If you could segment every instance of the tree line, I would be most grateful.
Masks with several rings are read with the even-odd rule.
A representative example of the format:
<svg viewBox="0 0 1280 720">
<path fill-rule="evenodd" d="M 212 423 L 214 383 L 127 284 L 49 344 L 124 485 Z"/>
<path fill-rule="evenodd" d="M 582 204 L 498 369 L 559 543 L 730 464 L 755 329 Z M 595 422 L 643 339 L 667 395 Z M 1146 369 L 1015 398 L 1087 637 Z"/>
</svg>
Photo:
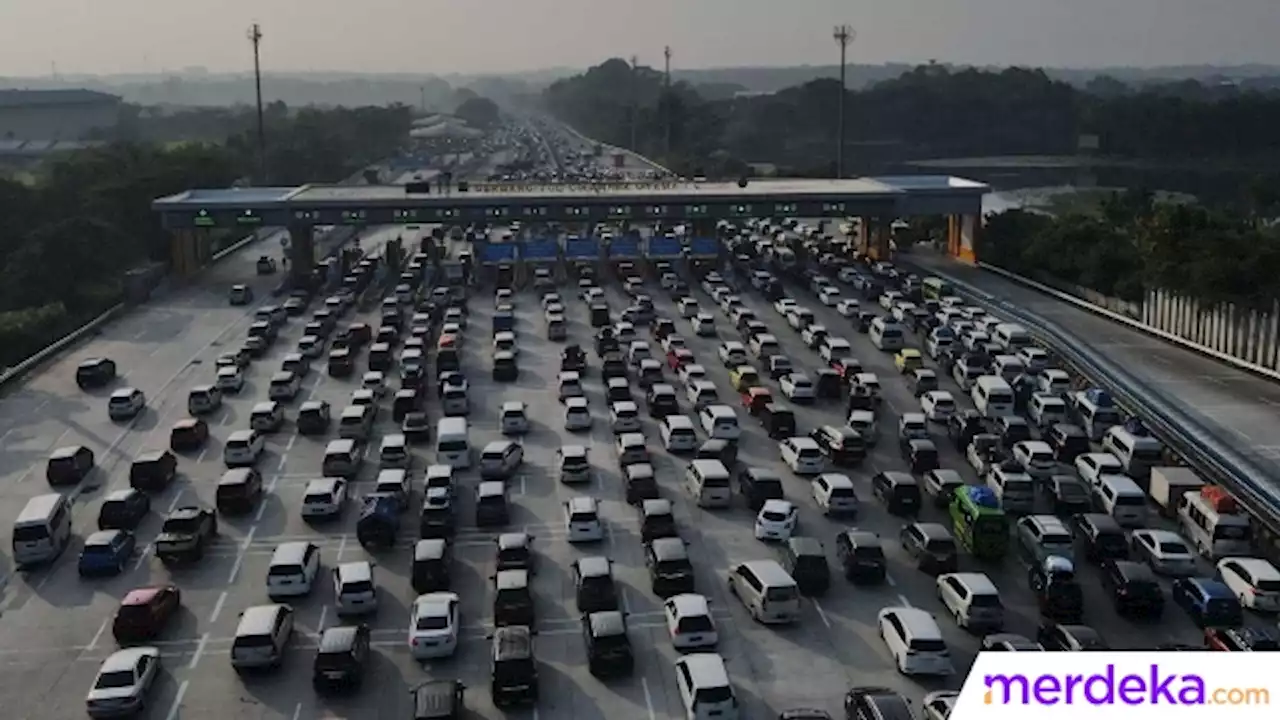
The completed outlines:
<svg viewBox="0 0 1280 720">
<path fill-rule="evenodd" d="M 0 367 L 9 367 L 117 303 L 121 299 L 123 273 L 148 262 L 165 262 L 169 256 L 169 239 L 149 206 L 153 199 L 195 187 L 216 188 L 248 183 L 289 185 L 307 182 L 340 182 L 375 161 L 396 153 L 406 141 L 413 113 L 405 106 L 291 110 L 277 104 L 267 116 L 266 176 L 261 176 L 256 129 L 243 122 L 220 142 L 159 143 L 125 136 L 104 146 L 62 156 L 45 164 L 28 183 L 0 178 L 0 266 L 8 282 L 0 286 Z"/>
<path fill-rule="evenodd" d="M 1072 212 L 1057 216 L 1026 210 L 1013 210 L 991 215 L 977 240 L 976 254 L 985 262 L 1049 283 L 1082 286 L 1129 301 L 1142 301 L 1147 287 L 1165 289 L 1209 304 L 1230 303 L 1251 309 L 1270 310 L 1280 293 L 1280 228 L 1258 217 L 1192 203 L 1158 202 L 1146 191 L 1130 191 L 1110 195 L 1096 212 Z"/>
<path fill-rule="evenodd" d="M 1279 155 L 1272 128 L 1280 127 L 1280 93 L 1224 84 L 1204 85 L 1193 80 L 1134 87 L 1104 76 L 1079 89 L 1038 69 L 1010 68 L 999 71 L 951 68 L 931 63 L 846 95 L 847 166 L 864 166 L 881 161 L 988 155 L 1056 155 L 1076 153 L 1082 136 L 1096 136 L 1100 155 L 1147 160 L 1214 159 L 1261 165 Z M 645 66 L 633 68 L 622 59 L 611 59 L 578 75 L 555 82 L 544 91 L 542 102 L 553 114 L 588 135 L 693 169 L 740 171 L 746 163 L 770 163 L 797 174 L 829 174 L 834 165 L 840 87 L 837 79 L 819 79 L 767 95 L 708 99 L 695 86 L 678 81 L 665 91 L 663 74 Z M 666 141 L 668 123 L 672 134 L 669 148 Z"/>
</svg>

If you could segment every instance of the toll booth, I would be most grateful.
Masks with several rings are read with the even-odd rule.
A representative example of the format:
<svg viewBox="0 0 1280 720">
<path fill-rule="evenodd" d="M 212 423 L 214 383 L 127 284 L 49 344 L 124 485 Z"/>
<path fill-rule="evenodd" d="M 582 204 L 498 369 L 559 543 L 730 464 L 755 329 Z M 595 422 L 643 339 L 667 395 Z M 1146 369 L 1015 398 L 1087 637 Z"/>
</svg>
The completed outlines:
<svg viewBox="0 0 1280 720">
<path fill-rule="evenodd" d="M 477 247 L 480 259 L 478 283 L 483 286 L 514 288 L 517 281 L 518 247 L 517 243 L 508 243 L 480 242 Z"/>
<path fill-rule="evenodd" d="M 679 267 L 679 262 L 683 256 L 684 247 L 679 237 L 668 237 L 664 235 L 653 235 L 648 238 L 646 254 L 646 271 L 650 278 L 658 279 L 656 268 L 657 263 L 664 262 L 668 263 L 675 267 Z"/>
<path fill-rule="evenodd" d="M 522 242 L 520 251 L 522 284 L 535 276 L 537 269 L 544 268 L 548 270 L 552 279 L 558 284 L 562 283 L 565 276 L 561 261 L 561 245 L 555 237 L 542 237 L 538 239 L 528 239 Z"/>
<path fill-rule="evenodd" d="M 587 276 L 598 277 L 602 255 L 601 243 L 598 238 L 569 235 L 564 242 L 564 250 L 563 254 L 569 274 L 575 280 Z"/>
<path fill-rule="evenodd" d="M 696 237 L 689 240 L 686 256 L 689 277 L 694 280 L 699 280 L 711 271 L 720 271 L 722 263 L 721 258 L 723 247 L 720 241 L 715 237 Z"/>
<path fill-rule="evenodd" d="M 641 244 L 641 238 L 637 235 L 620 235 L 612 237 L 605 249 L 610 273 L 617 277 L 618 273 L 617 268 L 620 263 L 632 263 L 638 267 L 642 259 Z"/>
</svg>

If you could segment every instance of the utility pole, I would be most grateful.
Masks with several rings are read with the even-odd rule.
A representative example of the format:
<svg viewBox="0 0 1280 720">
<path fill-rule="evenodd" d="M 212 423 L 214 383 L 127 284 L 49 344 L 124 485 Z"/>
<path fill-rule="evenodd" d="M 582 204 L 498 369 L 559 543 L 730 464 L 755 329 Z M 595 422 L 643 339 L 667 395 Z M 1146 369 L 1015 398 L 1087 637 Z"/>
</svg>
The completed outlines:
<svg viewBox="0 0 1280 720">
<path fill-rule="evenodd" d="M 836 178 L 841 180 L 844 176 L 844 165 L 846 145 L 845 138 L 846 128 L 845 124 L 846 82 L 846 66 L 847 48 L 857 35 L 846 23 L 835 27 L 833 36 L 840 48 L 840 94 L 838 100 L 838 117 L 836 167 Z"/>
<path fill-rule="evenodd" d="M 266 145 L 260 62 L 260 44 L 263 37 L 259 24 L 254 23 L 250 29 L 247 36 L 253 47 L 257 118 L 257 134 L 259 161 L 259 184 L 267 185 Z"/>
<path fill-rule="evenodd" d="M 664 46 L 664 85 L 663 100 L 664 122 L 664 162 L 670 164 L 671 143 L 673 116 L 671 89 L 671 62 L 672 52 L 670 46 Z"/>
<path fill-rule="evenodd" d="M 630 66 L 631 70 L 629 79 L 630 111 L 630 149 L 638 152 L 637 143 L 638 107 L 637 89 L 638 89 L 637 77 L 638 63 L 638 57 L 634 55 L 630 59 Z"/>
</svg>

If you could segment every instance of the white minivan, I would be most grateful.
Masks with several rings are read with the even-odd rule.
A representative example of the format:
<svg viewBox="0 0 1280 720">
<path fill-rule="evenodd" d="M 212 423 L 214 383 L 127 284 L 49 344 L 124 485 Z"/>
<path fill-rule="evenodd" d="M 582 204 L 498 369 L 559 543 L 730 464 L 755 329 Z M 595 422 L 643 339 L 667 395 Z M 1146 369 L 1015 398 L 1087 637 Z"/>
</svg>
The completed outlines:
<svg viewBox="0 0 1280 720">
<path fill-rule="evenodd" d="M 660 436 L 666 450 L 673 453 L 690 452 L 697 448 L 698 441 L 693 422 L 685 415 L 667 415 L 660 424 Z"/>
<path fill-rule="evenodd" d="M 971 394 L 976 409 L 982 417 L 997 418 L 1014 414 L 1015 398 L 1011 386 L 1001 377 L 988 375 L 979 377 L 972 387 Z"/>
<path fill-rule="evenodd" d="M 70 502 L 62 494 L 52 493 L 36 496 L 29 500 L 14 523 L 12 541 L 14 563 L 21 569 L 51 561 L 59 556 L 69 543 L 72 528 Z"/>
<path fill-rule="evenodd" d="M 711 652 L 696 652 L 684 655 L 675 661 L 675 673 L 677 684 L 687 720 L 739 720 L 739 705 L 722 658 L 719 654 Z"/>
<path fill-rule="evenodd" d="M 465 417 L 442 417 L 437 424 L 436 444 L 437 462 L 459 469 L 468 469 L 471 465 L 471 449 L 469 441 L 469 428 Z"/>
<path fill-rule="evenodd" d="M 701 426 L 709 438 L 735 441 L 741 436 L 741 429 L 735 411 L 729 405 L 715 404 L 703 408 L 699 414 Z"/>
</svg>

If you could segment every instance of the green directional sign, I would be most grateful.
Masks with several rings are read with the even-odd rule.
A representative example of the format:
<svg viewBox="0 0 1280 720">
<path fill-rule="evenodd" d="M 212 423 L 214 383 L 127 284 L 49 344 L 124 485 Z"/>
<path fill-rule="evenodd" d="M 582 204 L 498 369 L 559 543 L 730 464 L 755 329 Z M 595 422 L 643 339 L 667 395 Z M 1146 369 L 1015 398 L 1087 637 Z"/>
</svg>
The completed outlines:
<svg viewBox="0 0 1280 720">
<path fill-rule="evenodd" d="M 236 220 L 236 224 L 243 226 L 257 226 L 262 224 L 262 219 L 255 210 L 246 209 L 237 215 Z"/>
<path fill-rule="evenodd" d="M 216 227 L 216 220 L 207 210 L 202 209 L 197 211 L 194 218 L 193 223 L 196 227 Z"/>
</svg>

